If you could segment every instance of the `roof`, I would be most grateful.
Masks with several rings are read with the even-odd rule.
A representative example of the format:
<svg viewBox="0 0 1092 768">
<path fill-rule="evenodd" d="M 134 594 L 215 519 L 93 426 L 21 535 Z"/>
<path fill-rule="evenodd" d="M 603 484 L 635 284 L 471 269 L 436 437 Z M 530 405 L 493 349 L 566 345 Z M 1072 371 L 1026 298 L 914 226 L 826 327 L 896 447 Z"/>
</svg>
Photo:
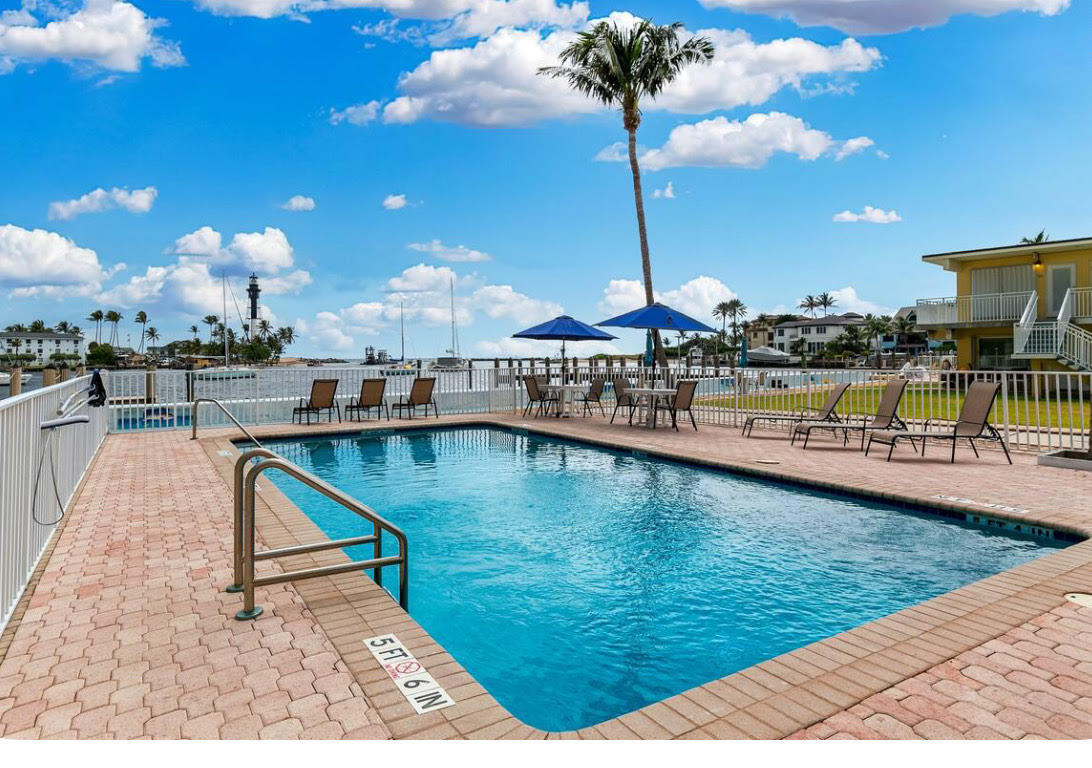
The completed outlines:
<svg viewBox="0 0 1092 768">
<path fill-rule="evenodd" d="M 82 334 L 72 334 L 58 333 L 53 331 L 39 332 L 12 332 L 4 331 L 0 333 L 0 338 L 41 339 L 52 339 L 77 341 L 83 338 Z"/>
<path fill-rule="evenodd" d="M 928 254 L 922 256 L 923 261 L 940 265 L 949 270 L 955 262 L 985 258 L 998 258 L 1023 256 L 1028 257 L 1036 253 L 1046 253 L 1084 248 L 1092 248 L 1092 238 L 1087 237 L 1026 244 L 1018 244 L 977 249 Z"/>
<path fill-rule="evenodd" d="M 801 320 L 783 322 L 774 327 L 781 328 L 813 326 L 840 325 L 850 325 L 863 323 L 864 317 L 857 313 L 850 312 L 839 315 L 834 314 L 816 318 L 809 318 Z"/>
</svg>

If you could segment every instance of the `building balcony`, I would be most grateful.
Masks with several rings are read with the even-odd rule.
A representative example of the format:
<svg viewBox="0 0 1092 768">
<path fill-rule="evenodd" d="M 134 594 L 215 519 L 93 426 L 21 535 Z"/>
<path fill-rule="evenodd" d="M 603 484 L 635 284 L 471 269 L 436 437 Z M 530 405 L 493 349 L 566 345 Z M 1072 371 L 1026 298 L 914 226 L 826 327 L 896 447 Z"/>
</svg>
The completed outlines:
<svg viewBox="0 0 1092 768">
<path fill-rule="evenodd" d="M 919 299 L 916 304 L 917 324 L 923 328 L 945 328 L 1011 324 L 1019 321 L 1025 310 L 1033 292 L 985 294 L 942 298 Z"/>
</svg>

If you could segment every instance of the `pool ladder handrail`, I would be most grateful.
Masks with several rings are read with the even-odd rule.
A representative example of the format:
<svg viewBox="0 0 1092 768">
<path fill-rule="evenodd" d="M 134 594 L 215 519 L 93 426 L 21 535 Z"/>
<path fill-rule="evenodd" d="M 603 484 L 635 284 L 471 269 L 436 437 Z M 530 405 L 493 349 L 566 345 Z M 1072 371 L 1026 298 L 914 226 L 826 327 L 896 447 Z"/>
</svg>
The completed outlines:
<svg viewBox="0 0 1092 768">
<path fill-rule="evenodd" d="M 254 587 L 362 570 L 372 570 L 375 583 L 382 588 L 382 567 L 399 565 L 398 601 L 403 610 L 408 610 L 408 539 L 402 530 L 365 505 L 293 463 L 262 447 L 243 452 L 235 462 L 235 564 L 234 583 L 225 589 L 230 592 L 244 592 L 244 608 L 235 615 L 238 620 L 252 620 L 262 613 L 262 608 L 255 605 Z M 257 478 L 270 468 L 280 470 L 372 523 L 372 533 L 364 536 L 292 546 L 255 552 L 255 492 Z M 322 566 L 259 577 L 254 576 L 256 561 L 358 545 L 367 543 L 373 544 L 372 559 Z M 399 547 L 399 554 L 384 557 L 382 551 L 382 532 L 387 532 L 395 538 Z M 262 459 L 246 470 L 250 460 Z"/>
<path fill-rule="evenodd" d="M 197 440 L 199 406 L 202 402 L 216 405 L 224 414 L 231 421 L 242 431 L 247 438 L 261 449 L 261 444 L 224 405 L 221 401 L 213 398 L 197 398 L 192 402 L 191 409 L 191 425 L 192 429 L 191 440 Z"/>
</svg>

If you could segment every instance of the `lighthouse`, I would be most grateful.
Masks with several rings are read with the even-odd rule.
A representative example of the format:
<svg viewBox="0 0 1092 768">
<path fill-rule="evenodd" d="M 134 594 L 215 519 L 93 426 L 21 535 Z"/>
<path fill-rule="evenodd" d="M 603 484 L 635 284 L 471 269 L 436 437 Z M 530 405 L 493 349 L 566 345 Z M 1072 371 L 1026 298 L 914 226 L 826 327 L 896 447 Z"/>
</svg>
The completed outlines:
<svg viewBox="0 0 1092 768">
<path fill-rule="evenodd" d="M 253 273 L 249 279 L 249 285 L 247 291 L 250 304 L 250 315 L 249 324 L 251 337 L 256 339 L 259 335 L 259 301 L 260 289 L 257 275 Z"/>
</svg>

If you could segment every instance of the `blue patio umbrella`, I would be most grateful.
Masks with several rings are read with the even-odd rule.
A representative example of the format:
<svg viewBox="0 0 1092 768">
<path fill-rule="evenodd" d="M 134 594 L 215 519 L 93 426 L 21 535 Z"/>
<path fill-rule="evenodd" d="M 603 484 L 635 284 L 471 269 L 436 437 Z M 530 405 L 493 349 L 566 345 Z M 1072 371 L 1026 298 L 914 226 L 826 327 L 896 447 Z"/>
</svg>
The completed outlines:
<svg viewBox="0 0 1092 768">
<path fill-rule="evenodd" d="M 566 315 L 562 315 L 541 324 L 517 333 L 513 334 L 513 338 L 523 338 L 539 340 L 562 340 L 562 358 L 565 358 L 565 342 L 570 341 L 599 340 L 612 340 L 616 337 Z"/>
<path fill-rule="evenodd" d="M 607 320 L 597 323 L 598 326 L 609 326 L 631 328 L 655 329 L 673 332 L 698 332 L 715 333 L 715 329 L 679 311 L 657 302 Z"/>
<path fill-rule="evenodd" d="M 651 330 L 646 330 L 646 349 L 644 355 L 644 362 L 645 366 L 650 367 L 655 363 L 654 345 Z"/>
<path fill-rule="evenodd" d="M 741 368 L 747 368 L 749 363 L 748 356 L 748 345 L 746 336 L 744 336 L 741 341 L 741 347 L 738 365 Z"/>
</svg>

